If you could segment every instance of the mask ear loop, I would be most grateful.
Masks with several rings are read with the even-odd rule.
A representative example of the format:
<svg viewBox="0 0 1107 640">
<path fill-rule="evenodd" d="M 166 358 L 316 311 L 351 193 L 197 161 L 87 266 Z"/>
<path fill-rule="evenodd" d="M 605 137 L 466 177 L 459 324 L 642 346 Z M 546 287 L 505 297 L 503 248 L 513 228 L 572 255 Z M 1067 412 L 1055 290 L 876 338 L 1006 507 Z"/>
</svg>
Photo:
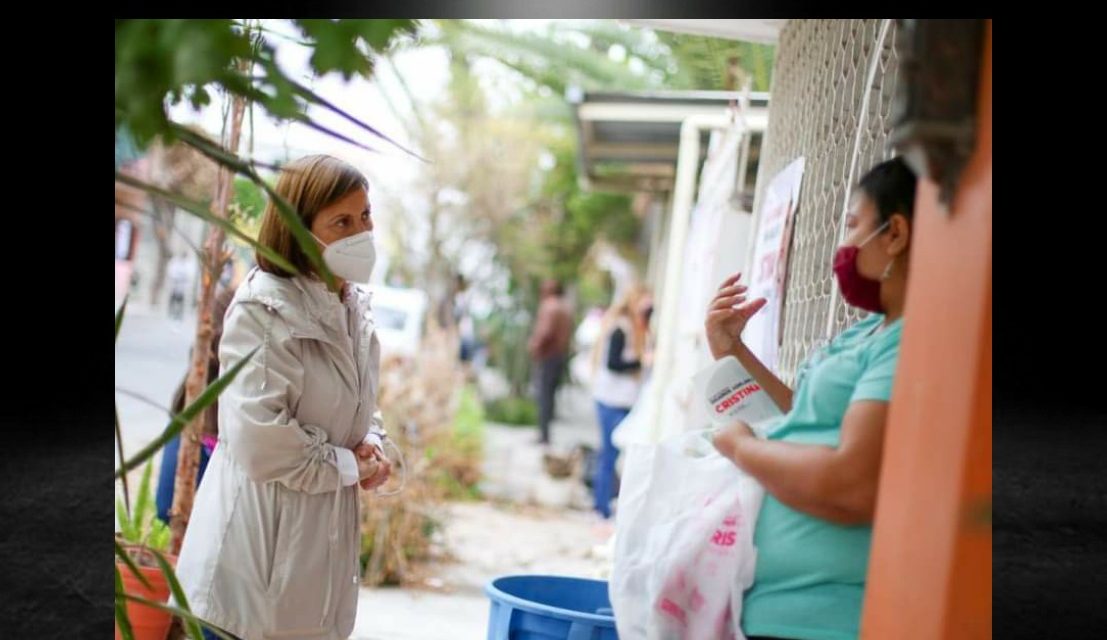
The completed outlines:
<svg viewBox="0 0 1107 640">
<path fill-rule="evenodd" d="M 890 219 L 886 221 L 856 247 L 859 249 L 883 232 L 891 223 Z M 886 281 L 890 276 L 892 268 L 894 264 L 894 257 L 885 268 L 880 278 L 880 281 Z"/>
<path fill-rule="evenodd" d="M 859 249 L 864 246 L 874 238 L 881 234 L 889 225 L 890 227 L 891 220 L 887 220 L 871 234 L 867 238 L 857 245 Z"/>
<path fill-rule="evenodd" d="M 887 266 L 884 270 L 881 276 L 880 280 L 885 281 L 890 278 L 895 261 L 893 257 L 893 260 L 889 262 Z"/>
<path fill-rule="evenodd" d="M 386 435 L 381 442 L 390 444 L 396 452 L 401 472 L 401 479 L 400 486 L 395 491 L 387 492 L 380 491 L 379 488 L 374 490 L 377 496 L 390 496 L 397 495 L 402 492 L 406 484 L 406 466 L 402 452 Z"/>
<path fill-rule="evenodd" d="M 869 240 L 878 236 L 883 233 L 883 230 L 891 226 L 892 222 L 890 218 L 886 221 L 863 242 L 857 246 L 861 247 L 865 246 Z M 896 262 L 896 258 L 892 258 L 888 263 L 888 267 L 884 267 L 884 271 L 880 276 L 880 281 L 883 282 L 892 276 L 892 267 Z"/>
</svg>

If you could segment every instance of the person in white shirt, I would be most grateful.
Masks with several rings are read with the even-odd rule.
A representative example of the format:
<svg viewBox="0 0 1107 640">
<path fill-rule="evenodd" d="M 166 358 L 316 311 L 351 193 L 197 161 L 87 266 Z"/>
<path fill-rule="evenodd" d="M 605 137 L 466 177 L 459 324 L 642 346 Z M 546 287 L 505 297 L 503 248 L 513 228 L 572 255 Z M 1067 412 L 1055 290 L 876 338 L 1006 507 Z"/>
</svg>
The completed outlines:
<svg viewBox="0 0 1107 640">
<path fill-rule="evenodd" d="M 643 368 L 649 366 L 649 355 L 647 351 L 649 311 L 652 307 L 648 291 L 639 285 L 634 285 L 605 314 L 600 335 L 593 348 L 593 397 L 596 403 L 602 442 L 593 480 L 594 508 L 605 520 L 611 517 L 610 504 L 614 491 L 616 462 L 619 452 L 612 442 L 612 432 L 629 413 L 640 394 Z"/>
</svg>

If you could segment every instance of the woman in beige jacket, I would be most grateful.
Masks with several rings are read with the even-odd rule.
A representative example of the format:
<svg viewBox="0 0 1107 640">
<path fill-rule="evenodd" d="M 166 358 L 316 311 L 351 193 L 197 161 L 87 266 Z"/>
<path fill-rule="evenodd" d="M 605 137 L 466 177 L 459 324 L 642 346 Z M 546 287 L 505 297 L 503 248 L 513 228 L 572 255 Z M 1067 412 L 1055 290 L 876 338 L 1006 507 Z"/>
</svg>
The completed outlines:
<svg viewBox="0 0 1107 640">
<path fill-rule="evenodd" d="M 178 563 L 178 575 L 194 613 L 243 640 L 286 638 L 341 639 L 352 633 L 356 613 L 359 576 L 359 486 L 371 490 L 387 480 L 391 469 L 380 449 L 384 435 L 377 403 L 380 350 L 371 314 L 369 295 L 351 283 L 367 283 L 374 261 L 367 179 L 356 169 L 330 156 L 309 156 L 284 167 L 275 190 L 295 208 L 322 248 L 324 260 L 339 283 L 332 291 L 316 273 L 271 202 L 266 209 L 258 241 L 285 257 L 305 275 L 292 276 L 259 253 L 258 266 L 242 282 L 226 315 L 218 356 L 224 372 L 255 349 L 259 350 L 222 395 L 219 404 L 220 439 L 200 485 Z"/>
</svg>

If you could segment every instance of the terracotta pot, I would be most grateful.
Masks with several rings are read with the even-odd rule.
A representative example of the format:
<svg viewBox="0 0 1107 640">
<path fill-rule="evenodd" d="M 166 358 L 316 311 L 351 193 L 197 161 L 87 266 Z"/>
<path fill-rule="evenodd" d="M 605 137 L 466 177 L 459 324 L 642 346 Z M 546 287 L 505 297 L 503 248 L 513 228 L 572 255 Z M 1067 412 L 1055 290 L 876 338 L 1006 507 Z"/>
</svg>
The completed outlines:
<svg viewBox="0 0 1107 640">
<path fill-rule="evenodd" d="M 173 617 L 171 613 L 132 601 L 126 601 L 126 607 L 136 640 L 166 640 Z M 156 602 L 166 602 L 170 594 L 169 582 L 159 568 L 139 566 L 139 569 L 153 588 L 147 588 L 132 572 L 126 565 L 117 561 L 117 566 L 121 575 L 124 592 Z M 177 557 L 165 553 L 166 560 L 175 568 Z M 117 624 L 115 631 L 115 640 L 123 640 Z"/>
</svg>

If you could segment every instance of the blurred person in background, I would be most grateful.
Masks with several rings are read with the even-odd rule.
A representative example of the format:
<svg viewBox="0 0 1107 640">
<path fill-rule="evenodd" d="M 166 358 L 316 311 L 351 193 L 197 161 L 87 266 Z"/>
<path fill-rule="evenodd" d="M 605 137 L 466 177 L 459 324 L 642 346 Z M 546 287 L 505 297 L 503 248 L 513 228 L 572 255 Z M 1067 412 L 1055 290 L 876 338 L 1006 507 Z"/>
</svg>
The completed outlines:
<svg viewBox="0 0 1107 640">
<path fill-rule="evenodd" d="M 538 441 L 543 444 L 550 444 L 550 424 L 554 415 L 556 391 L 565 368 L 572 334 L 572 310 L 565 299 L 562 283 L 549 278 L 541 286 L 541 298 L 534 326 L 528 344 L 528 351 L 533 361 L 532 374 L 538 402 L 540 435 Z"/>
<path fill-rule="evenodd" d="M 595 511 L 605 520 L 611 517 L 610 502 L 616 491 L 616 464 L 619 453 L 612 440 L 612 433 L 633 407 L 641 391 L 644 368 L 650 366 L 651 356 L 648 351 L 648 319 L 652 303 L 648 291 L 640 285 L 633 285 L 607 311 L 602 322 L 600 334 L 593 347 L 593 375 L 592 392 L 596 407 L 600 430 L 601 448 L 594 469 L 593 490 Z"/>
</svg>

